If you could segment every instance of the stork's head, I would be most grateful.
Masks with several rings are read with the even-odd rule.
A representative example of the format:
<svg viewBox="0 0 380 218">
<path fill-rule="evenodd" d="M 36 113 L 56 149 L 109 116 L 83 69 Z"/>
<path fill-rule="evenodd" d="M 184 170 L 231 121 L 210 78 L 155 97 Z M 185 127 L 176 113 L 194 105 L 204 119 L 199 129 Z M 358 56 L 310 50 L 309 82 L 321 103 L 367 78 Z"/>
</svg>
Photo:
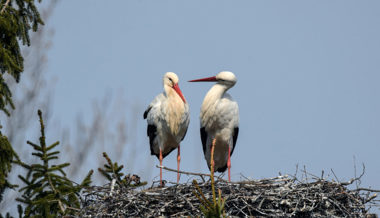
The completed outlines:
<svg viewBox="0 0 380 218">
<path fill-rule="evenodd" d="M 235 75 L 231 72 L 227 71 L 222 71 L 215 76 L 218 83 L 223 84 L 229 87 L 230 87 L 234 86 L 237 81 L 237 79 Z"/>
<path fill-rule="evenodd" d="M 168 72 L 164 75 L 163 80 L 164 88 L 166 91 L 170 89 L 173 89 L 179 96 L 183 101 L 185 104 L 186 102 L 186 101 L 178 85 L 179 79 L 177 75 L 175 73 L 171 72 Z"/>
<path fill-rule="evenodd" d="M 216 82 L 229 88 L 233 86 L 234 86 L 237 81 L 237 79 L 235 75 L 231 72 L 227 71 L 223 71 L 219 73 L 216 76 L 204 78 L 202 79 L 191 80 L 188 82 Z"/>
</svg>

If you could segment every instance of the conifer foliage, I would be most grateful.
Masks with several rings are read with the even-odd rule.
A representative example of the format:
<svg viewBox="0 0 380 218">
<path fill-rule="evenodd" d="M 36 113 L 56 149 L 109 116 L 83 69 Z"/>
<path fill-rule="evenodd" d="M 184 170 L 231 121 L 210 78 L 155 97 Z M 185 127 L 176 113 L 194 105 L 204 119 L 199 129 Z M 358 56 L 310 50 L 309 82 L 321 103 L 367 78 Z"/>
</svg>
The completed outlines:
<svg viewBox="0 0 380 218">
<path fill-rule="evenodd" d="M 0 110 L 4 112 L 6 115 L 10 116 L 9 107 L 13 109 L 15 108 L 12 99 L 12 93 L 6 82 L 4 76 L 6 73 L 15 79 L 16 82 L 19 82 L 21 74 L 23 70 L 23 58 L 20 49 L 19 43 L 30 46 L 30 41 L 29 34 L 30 30 L 37 31 L 38 28 L 43 22 L 33 0 L 0 0 Z M 12 188 L 16 186 L 10 184 L 7 180 L 7 176 L 11 169 L 11 165 L 14 158 L 18 159 L 17 155 L 6 137 L 0 131 L 0 201 L 1 203 L 3 191 L 7 188 Z"/>
<path fill-rule="evenodd" d="M 29 141 L 27 143 L 32 146 L 34 150 L 33 155 L 39 158 L 39 163 L 29 165 L 20 161 L 17 163 L 27 170 L 26 176 L 19 175 L 19 177 L 26 185 L 19 190 L 22 194 L 22 196 L 16 200 L 25 204 L 24 216 L 27 217 L 33 216 L 44 217 L 55 217 L 65 215 L 73 215 L 80 207 L 79 193 L 82 189 L 89 186 L 91 182 L 91 176 L 93 172 L 92 169 L 84 179 L 81 184 L 76 184 L 67 178 L 64 169 L 71 164 L 67 163 L 59 164 L 56 165 L 52 164 L 52 160 L 58 159 L 59 151 L 53 151 L 56 146 L 59 145 L 59 141 L 58 141 L 50 145 L 46 145 L 45 129 L 40 109 L 38 113 L 40 121 L 41 132 L 41 136 L 39 139 L 39 144 L 33 143 Z"/>
<path fill-rule="evenodd" d="M 124 174 L 120 171 L 122 170 L 124 166 L 123 165 L 119 166 L 117 162 L 112 162 L 112 161 L 109 157 L 106 152 L 103 152 L 103 156 L 106 160 L 107 162 L 108 163 L 104 164 L 104 169 L 102 168 L 98 168 L 98 170 L 108 181 L 112 182 L 113 180 L 121 187 L 130 187 L 134 188 L 146 185 L 148 183 L 146 182 L 142 182 L 140 181 L 140 177 L 136 175 L 131 175 L 129 174 L 123 177 Z"/>
<path fill-rule="evenodd" d="M 11 164 L 14 157 L 17 157 L 16 153 L 13 150 L 6 136 L 1 135 L 1 131 L 0 134 L 0 183 L 0 201 L 1 203 L 3 193 L 6 188 L 12 188 L 16 187 L 16 186 L 9 183 L 6 179 L 8 175 L 8 174 L 11 170 L 12 165 Z"/>
<path fill-rule="evenodd" d="M 29 30 L 37 31 L 38 28 L 43 22 L 33 0 L 0 0 L 0 73 L 0 109 L 8 115 L 9 115 L 9 111 L 5 108 L 8 104 L 12 109 L 14 106 L 11 98 L 12 96 L 11 92 L 3 77 L 5 73 L 9 74 L 19 83 L 21 73 L 23 70 L 23 58 L 20 49 L 19 43 L 30 46 Z M 41 3 L 41 0 L 37 1 Z"/>
</svg>

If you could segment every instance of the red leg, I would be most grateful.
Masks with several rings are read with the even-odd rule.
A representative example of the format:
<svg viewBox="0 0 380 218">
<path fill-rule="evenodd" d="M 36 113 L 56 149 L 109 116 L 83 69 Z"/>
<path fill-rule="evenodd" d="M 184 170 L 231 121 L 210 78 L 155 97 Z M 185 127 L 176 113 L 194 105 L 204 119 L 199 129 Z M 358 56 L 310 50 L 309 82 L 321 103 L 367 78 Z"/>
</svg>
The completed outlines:
<svg viewBox="0 0 380 218">
<path fill-rule="evenodd" d="M 228 145 L 228 159 L 227 163 L 228 171 L 228 179 L 230 183 L 231 181 L 231 177 L 230 170 L 231 166 L 230 153 L 230 148 Z"/>
<path fill-rule="evenodd" d="M 160 185 L 163 186 L 162 179 L 162 161 L 163 159 L 162 154 L 162 150 L 160 149 L 159 159 L 160 161 L 160 167 L 161 165 L 160 172 Z"/>
<path fill-rule="evenodd" d="M 177 160 L 177 171 L 178 169 L 177 176 L 177 185 L 179 183 L 180 175 L 179 171 L 180 169 L 180 162 L 181 158 L 180 153 L 180 145 L 178 145 L 178 149 Z"/>
</svg>

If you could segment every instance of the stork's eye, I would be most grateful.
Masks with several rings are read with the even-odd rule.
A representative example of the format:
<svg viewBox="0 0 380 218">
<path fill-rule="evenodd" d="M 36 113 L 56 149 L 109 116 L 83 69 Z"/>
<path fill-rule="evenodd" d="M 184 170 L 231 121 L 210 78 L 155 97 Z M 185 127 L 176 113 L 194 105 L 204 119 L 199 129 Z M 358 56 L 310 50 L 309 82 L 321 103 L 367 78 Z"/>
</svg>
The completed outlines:
<svg viewBox="0 0 380 218">
<path fill-rule="evenodd" d="M 170 77 L 168 78 L 171 83 L 172 86 L 174 86 L 174 82 L 173 81 Z"/>
</svg>

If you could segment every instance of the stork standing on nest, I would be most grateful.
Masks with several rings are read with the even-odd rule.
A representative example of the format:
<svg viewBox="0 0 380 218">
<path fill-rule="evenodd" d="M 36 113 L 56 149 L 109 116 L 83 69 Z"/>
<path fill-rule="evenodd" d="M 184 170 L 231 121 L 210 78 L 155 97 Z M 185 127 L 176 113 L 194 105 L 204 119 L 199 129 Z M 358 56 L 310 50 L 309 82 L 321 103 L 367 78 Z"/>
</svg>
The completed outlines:
<svg viewBox="0 0 380 218">
<path fill-rule="evenodd" d="M 192 80 L 188 82 L 217 82 L 208 92 L 205 97 L 201 107 L 200 118 L 201 127 L 200 129 L 202 145 L 205 158 L 210 170 L 211 150 L 211 146 L 214 146 L 214 170 L 218 172 L 224 172 L 228 167 L 228 178 L 231 182 L 231 173 L 230 175 L 231 162 L 230 158 L 235 148 L 239 130 L 239 114 L 238 105 L 226 91 L 235 85 L 237 81 L 235 76 L 232 72 L 224 71 L 215 76 L 202 79 Z"/>
<path fill-rule="evenodd" d="M 189 123 L 189 107 L 178 85 L 179 80 L 177 75 L 173 72 L 169 72 L 164 75 L 163 80 L 164 92 L 155 97 L 155 98 L 150 104 L 144 113 L 144 119 L 147 119 L 148 126 L 147 127 L 147 134 L 149 138 L 151 155 L 156 155 L 160 162 L 160 166 L 162 167 L 162 161 L 167 155 L 175 149 L 178 148 L 177 161 L 178 172 L 180 168 L 180 143 L 185 137 Z M 160 183 L 162 187 L 162 169 L 160 167 Z M 177 174 L 177 184 L 179 181 L 179 171 Z"/>
</svg>

